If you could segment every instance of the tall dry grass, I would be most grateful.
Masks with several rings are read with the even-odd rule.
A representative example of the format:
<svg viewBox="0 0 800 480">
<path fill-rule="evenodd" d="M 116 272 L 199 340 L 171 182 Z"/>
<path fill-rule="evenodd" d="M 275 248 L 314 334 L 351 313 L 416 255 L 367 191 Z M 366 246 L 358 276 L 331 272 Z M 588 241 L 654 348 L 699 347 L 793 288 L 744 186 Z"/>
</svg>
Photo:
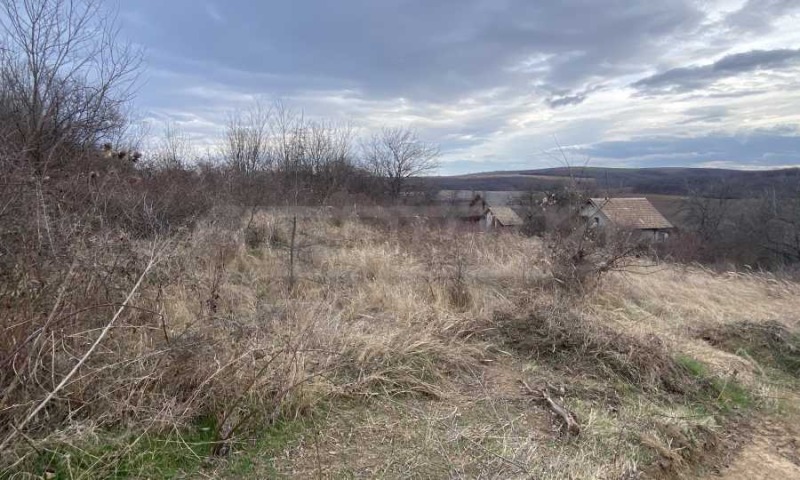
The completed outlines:
<svg viewBox="0 0 800 480">
<path fill-rule="evenodd" d="M 34 360 L 9 377 L 17 384 L 3 397 L 4 438 L 8 438 L 61 381 L 107 326 L 106 336 L 77 372 L 22 429 L 3 458 L 22 463 L 42 445 L 116 429 L 154 433 L 186 426 L 199 417 L 214 418 L 214 434 L 207 453 L 223 454 L 253 430 L 282 419 L 302 417 L 324 403 L 352 400 L 375 414 L 374 426 L 392 422 L 389 412 L 401 408 L 416 432 L 405 432 L 413 438 L 428 429 L 424 444 L 439 451 L 442 471 L 482 474 L 495 468 L 515 476 L 525 471 L 549 476 L 567 472 L 574 477 L 618 476 L 637 470 L 648 457 L 635 432 L 668 442 L 658 417 L 692 415 L 691 404 L 671 403 L 671 382 L 691 381 L 673 361 L 675 351 L 700 359 L 720 374 L 756 368 L 747 359 L 712 348 L 694 334 L 695 326 L 775 320 L 796 328 L 800 309 L 800 286 L 765 274 L 718 274 L 693 267 L 648 264 L 640 272 L 610 272 L 593 292 L 580 298 L 565 292 L 553 281 L 551 260 L 539 240 L 515 235 L 490 235 L 417 219 L 406 224 L 365 222 L 354 213 L 303 212 L 297 219 L 295 245 L 291 251 L 292 215 L 276 210 L 241 218 L 224 211 L 207 217 L 192 230 L 172 238 L 114 325 L 107 323 L 145 264 L 151 241 L 108 239 L 107 250 L 86 250 L 79 265 L 94 265 L 95 271 L 72 273 L 63 301 L 71 307 L 37 339 Z M 536 442 L 557 438 L 547 433 L 528 438 L 519 420 L 539 408 L 538 424 L 546 413 L 519 389 L 520 379 L 566 391 L 561 397 L 588 427 L 575 443 L 539 449 Z M 77 275 L 88 275 L 92 289 L 112 289 L 120 299 L 97 305 L 73 287 Z M 455 417 L 442 411 L 471 407 L 477 416 Z M 97 275 L 121 261 L 126 267 L 111 277 Z M 680 421 L 686 430 L 715 420 Z M 321 435 L 332 442 L 342 442 L 332 430 Z M 293 286 L 289 284 L 290 257 L 294 257 Z M 499 435 L 490 425 L 505 425 Z"/>
<path fill-rule="evenodd" d="M 246 225 L 210 217 L 191 231 L 163 242 L 153 263 L 134 290 L 134 281 L 144 270 L 152 241 L 107 236 L 88 246 L 75 245 L 75 266 L 62 278 L 62 287 L 50 310 L 57 313 L 32 331 L 24 329 L 33 314 L 15 303 L 7 306 L 5 360 L 10 368 L 4 378 L 2 437 L 23 455 L 31 452 L 27 440 L 46 443 L 48 438 L 82 423 L 97 428 L 131 428 L 153 431 L 184 425 L 201 415 L 217 417 L 221 445 L 250 424 L 299 414 L 327 395 L 369 396 L 377 392 L 421 392 L 437 397 L 449 374 L 467 369 L 483 356 L 483 345 L 464 340 L 471 330 L 507 299 L 497 286 L 480 288 L 454 269 L 484 248 L 476 243 L 456 252 L 446 232 L 421 227 L 410 231 L 382 232 L 353 219 L 334 221 L 326 215 L 300 219 L 296 249 L 296 287 L 288 290 L 288 218 L 274 214 L 258 214 L 251 225 L 268 232 L 263 243 L 246 242 Z"/>
</svg>

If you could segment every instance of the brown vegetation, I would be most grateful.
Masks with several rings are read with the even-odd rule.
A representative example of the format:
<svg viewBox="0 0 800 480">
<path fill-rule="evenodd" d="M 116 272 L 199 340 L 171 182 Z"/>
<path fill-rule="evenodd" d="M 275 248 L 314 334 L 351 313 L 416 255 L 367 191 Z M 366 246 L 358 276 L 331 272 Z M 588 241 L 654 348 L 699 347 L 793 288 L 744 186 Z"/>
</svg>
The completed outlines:
<svg viewBox="0 0 800 480">
<path fill-rule="evenodd" d="M 454 245 L 451 230 L 423 226 L 384 230 L 366 226 L 352 215 L 330 216 L 324 213 L 297 219 L 297 241 L 309 246 L 297 252 L 296 287 L 287 294 L 289 252 L 281 245 L 290 235 L 292 218 L 276 212 L 239 217 L 232 225 L 221 212 L 212 214 L 157 252 L 158 262 L 95 351 L 23 431 L 32 444 L 51 447 L 64 433 L 91 425 L 95 435 L 121 428 L 151 434 L 188 427 L 198 418 L 215 417 L 215 434 L 205 455 L 239 450 L 242 441 L 267 424 L 309 415 L 333 401 L 335 415 L 347 415 L 350 408 L 382 411 L 383 402 L 394 402 L 389 418 L 420 407 L 407 428 L 420 428 L 448 406 L 457 408 L 470 397 L 476 375 L 488 383 L 474 408 L 483 415 L 502 407 L 503 416 L 465 419 L 457 429 L 504 423 L 521 414 L 550 418 L 547 404 L 527 404 L 519 380 L 549 394 L 552 401 L 574 412 L 582 433 L 568 451 L 534 450 L 500 458 L 486 452 L 495 448 L 491 435 L 467 433 L 471 447 L 458 455 L 466 471 L 544 472 L 544 463 L 586 456 L 570 468 L 575 475 L 633 471 L 653 441 L 664 437 L 654 418 L 694 416 L 694 405 L 707 405 L 711 412 L 677 424 L 691 436 L 692 425 L 720 424 L 713 407 L 727 387 L 711 387 L 674 356 L 676 348 L 710 366 L 724 378 L 737 369 L 739 381 L 750 382 L 747 357 L 727 357 L 676 324 L 677 318 L 713 325 L 737 310 L 725 293 L 732 287 L 754 307 L 770 302 L 776 316 L 791 318 L 796 286 L 747 276 L 725 280 L 709 273 L 665 265 L 645 276 L 613 271 L 600 289 L 582 299 L 566 297 L 555 283 L 539 240 L 509 235 L 493 236 L 462 232 Z M 68 373 L 91 342 L 97 340 L 143 268 L 154 242 L 132 239 L 129 249 L 139 253 L 115 299 L 85 296 L 87 281 L 101 289 L 109 283 L 75 268 L 51 324 L 25 349 L 12 357 L 15 374 L 4 406 L 5 425 L 19 425 Z M 702 282 L 709 301 L 686 302 L 676 287 L 686 282 Z M 272 238 L 253 248 L 245 243 L 246 223 Z M 12 450 L 27 465 L 36 451 L 18 438 Z M 525 442 L 517 425 L 509 429 L 504 441 Z M 436 422 L 431 433 L 443 442 L 449 428 Z M 121 460 L 105 456 L 95 469 Z M 652 295 L 650 288 L 668 289 L 672 295 Z M 680 302 L 684 311 L 668 308 L 670 301 Z M 644 444 L 631 433 L 647 434 Z M 537 435 L 551 436 L 546 425 Z M 401 451 L 395 461 L 409 461 Z M 100 264 L 114 264 L 111 255 Z M 437 446 L 453 453 L 448 443 Z"/>
<path fill-rule="evenodd" d="M 782 408 L 770 393 L 794 392 L 792 384 L 775 386 L 759 366 L 771 351 L 780 365 L 795 361 L 799 285 L 773 274 L 718 274 L 698 268 L 657 262 L 652 251 L 623 232 L 598 236 L 571 215 L 583 194 L 572 188 L 535 205 L 547 224 L 542 238 L 508 234 L 492 235 L 429 218 L 398 218 L 396 205 L 409 187 L 407 179 L 432 167 L 438 152 L 409 129 L 386 129 L 357 148 L 350 126 L 308 119 L 278 103 L 232 114 L 219 162 L 197 162 L 178 130 L 169 129 L 159 148 L 141 156 L 125 138 L 124 99 L 139 57 L 126 48 L 98 78 L 94 62 L 79 63 L 90 70 L 77 74 L 65 63 L 35 54 L 60 46 L 73 59 L 88 51 L 102 60 L 112 46 L 113 29 L 95 3 L 31 0 L 25 12 L 3 1 L 15 47 L 4 51 L 2 96 L 0 235 L 0 463 L 3 475 L 89 477 L 189 475 L 205 464 L 216 476 L 233 475 L 230 464 L 261 438 L 274 439 L 286 425 L 301 425 L 299 436 L 273 447 L 273 464 L 256 466 L 255 477 L 271 470 L 308 477 L 324 471 L 359 476 L 533 476 L 539 478 L 634 477 L 654 465 L 668 464 L 668 474 L 692 471 L 696 456 L 731 427 L 733 415 L 759 407 Z M 741 346 L 741 330 L 765 332 L 757 346 Z M 22 27 L 40 29 L 44 43 L 28 43 Z M 160 467 L 166 457 L 179 466 Z M 23 21 L 33 12 L 40 23 Z"/>
</svg>

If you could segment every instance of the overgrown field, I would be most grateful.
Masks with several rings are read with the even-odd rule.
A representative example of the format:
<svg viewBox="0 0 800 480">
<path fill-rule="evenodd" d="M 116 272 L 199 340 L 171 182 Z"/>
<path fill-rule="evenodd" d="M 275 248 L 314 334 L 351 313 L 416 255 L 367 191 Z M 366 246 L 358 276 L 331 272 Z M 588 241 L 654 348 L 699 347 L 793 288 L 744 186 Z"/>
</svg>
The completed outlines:
<svg viewBox="0 0 800 480">
<path fill-rule="evenodd" d="M 59 300 L 69 311 L 47 319 L 46 336 L 25 329 L 25 298 L 14 297 L 5 306 L 8 327 L 3 353 L 7 387 L 0 399 L 0 422 L 8 445 L 2 455 L 4 478 L 294 477 L 299 478 L 630 478 L 695 477 L 724 467 L 767 420 L 788 429 L 797 419 L 800 354 L 800 284 L 764 273 L 715 273 L 704 269 L 642 259 L 622 271 L 608 271 L 592 289 L 578 294 L 553 279 L 555 257 L 538 239 L 509 234 L 491 235 L 418 220 L 407 222 L 320 210 L 294 219 L 279 210 L 248 215 L 219 210 L 193 228 L 168 239 L 105 238 L 74 247 L 81 266 L 65 278 Z M 799 464 L 796 446 L 780 454 Z M 559 410 L 577 423 L 568 429 Z M 85 274 L 93 283 L 76 283 Z"/>
</svg>

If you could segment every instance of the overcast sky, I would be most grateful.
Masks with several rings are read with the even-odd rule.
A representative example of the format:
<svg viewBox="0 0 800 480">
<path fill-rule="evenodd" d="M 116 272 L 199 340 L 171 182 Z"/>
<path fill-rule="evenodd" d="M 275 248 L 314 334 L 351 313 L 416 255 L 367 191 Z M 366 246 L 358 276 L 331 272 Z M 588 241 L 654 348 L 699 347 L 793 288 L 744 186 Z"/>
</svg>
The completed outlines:
<svg viewBox="0 0 800 480">
<path fill-rule="evenodd" d="M 120 2 L 123 34 L 144 47 L 147 64 L 136 105 L 146 118 L 160 122 L 168 119 L 191 135 L 199 145 L 215 143 L 229 110 L 244 107 L 257 98 L 277 98 L 308 115 L 348 120 L 367 130 L 385 124 L 411 124 L 427 139 L 442 145 L 442 174 L 557 166 L 548 154 L 559 142 L 577 158 L 589 157 L 593 166 L 704 166 L 766 168 L 800 164 L 800 0 L 541 0 L 248 0 L 141 0 Z"/>
</svg>

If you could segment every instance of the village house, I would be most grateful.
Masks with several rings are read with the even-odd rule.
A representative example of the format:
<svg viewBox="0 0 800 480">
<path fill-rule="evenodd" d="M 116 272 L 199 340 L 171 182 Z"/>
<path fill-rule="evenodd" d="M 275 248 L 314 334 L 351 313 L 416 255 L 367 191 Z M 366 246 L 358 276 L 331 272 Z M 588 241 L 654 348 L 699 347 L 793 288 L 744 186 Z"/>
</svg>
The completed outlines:
<svg viewBox="0 0 800 480">
<path fill-rule="evenodd" d="M 505 206 L 489 206 L 480 219 L 480 225 L 482 229 L 487 231 L 494 230 L 511 229 L 519 227 L 523 225 L 523 221 L 515 211 L 511 207 Z"/>
<path fill-rule="evenodd" d="M 466 221 L 479 224 L 480 228 L 485 231 L 494 231 L 514 229 L 523 225 L 523 221 L 520 217 L 511 207 L 503 205 L 490 205 L 486 200 L 484 196 L 480 194 L 475 194 L 469 204 L 468 211 L 462 218 Z"/>
<path fill-rule="evenodd" d="M 590 227 L 599 229 L 612 228 L 635 231 L 639 233 L 642 240 L 653 241 L 664 241 L 675 228 L 646 198 L 639 197 L 637 198 L 591 198 L 585 203 L 580 212 L 581 216 L 587 219 Z"/>
</svg>

